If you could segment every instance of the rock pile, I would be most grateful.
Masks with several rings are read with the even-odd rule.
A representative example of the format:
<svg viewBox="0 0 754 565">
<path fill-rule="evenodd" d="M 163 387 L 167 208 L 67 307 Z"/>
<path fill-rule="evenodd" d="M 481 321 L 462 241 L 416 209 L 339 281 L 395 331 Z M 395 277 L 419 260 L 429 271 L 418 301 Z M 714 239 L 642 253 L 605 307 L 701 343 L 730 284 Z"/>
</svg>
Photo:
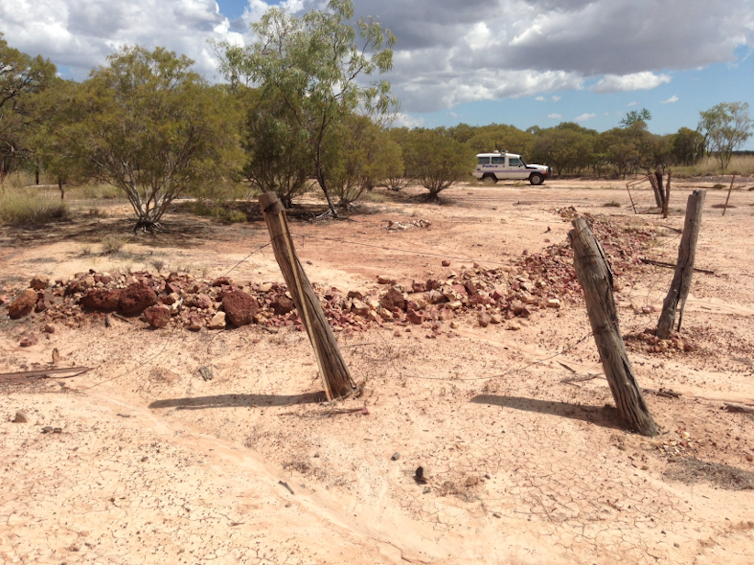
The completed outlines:
<svg viewBox="0 0 754 565">
<path fill-rule="evenodd" d="M 507 322 L 509 330 L 522 327 L 513 318 L 527 318 L 544 309 L 560 309 L 565 302 L 582 301 L 582 291 L 572 266 L 573 254 L 568 242 L 554 244 L 535 254 L 525 253 L 510 265 L 486 268 L 477 263 L 448 272 L 442 277 L 402 284 L 389 274 L 377 276 L 377 284 L 367 291 L 353 290 L 349 292 L 313 285 L 334 332 L 362 331 L 374 325 L 419 326 L 431 330 L 427 337 L 441 335 L 441 322 L 450 321 L 451 328 L 456 326 L 455 317 L 467 316 L 483 327 Z M 302 331 L 303 326 L 285 284 L 252 282 L 241 286 L 226 276 L 211 280 L 200 280 L 187 273 L 173 272 L 166 276 L 145 272 L 99 272 L 93 270 L 51 282 L 47 277 L 33 277 L 29 287 L 12 299 L 0 295 L 0 304 L 7 304 L 7 316 L 16 319 L 31 315 L 41 317 L 46 332 L 53 333 L 55 322 L 78 328 L 89 319 L 96 319 L 113 312 L 126 316 L 141 316 L 153 327 L 181 326 L 193 331 L 258 324 L 268 327 L 291 326 Z M 638 251 L 647 247 L 654 234 L 649 230 L 619 228 L 606 221 L 589 217 L 592 228 L 601 242 L 617 277 L 639 264 Z M 576 210 L 566 209 L 559 212 L 566 218 Z"/>
</svg>

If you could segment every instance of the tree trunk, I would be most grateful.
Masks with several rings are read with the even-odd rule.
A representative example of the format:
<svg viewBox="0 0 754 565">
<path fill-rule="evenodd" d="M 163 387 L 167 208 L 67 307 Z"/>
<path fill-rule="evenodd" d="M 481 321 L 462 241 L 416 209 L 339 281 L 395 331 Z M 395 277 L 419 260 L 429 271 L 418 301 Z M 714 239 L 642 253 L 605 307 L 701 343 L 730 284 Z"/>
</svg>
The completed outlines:
<svg viewBox="0 0 754 565">
<path fill-rule="evenodd" d="M 343 396 L 349 393 L 355 388 L 348 369 L 340 353 L 335 337 L 322 309 L 319 299 L 315 294 L 297 256 L 289 231 L 283 206 L 275 193 L 269 192 L 260 196 L 259 200 L 268 229 L 275 257 L 279 265 L 298 313 L 305 326 L 317 360 L 319 370 L 328 399 Z"/>
<path fill-rule="evenodd" d="M 694 267 L 696 246 L 700 230 L 703 207 L 706 191 L 694 191 L 688 198 L 685 220 L 674 277 L 669 291 L 664 301 L 662 311 L 658 323 L 657 336 L 660 340 L 669 338 L 673 328 L 676 312 L 679 302 L 681 303 L 681 310 L 678 327 L 679 331 L 681 326 L 683 310 L 690 289 Z"/>
<path fill-rule="evenodd" d="M 620 331 L 616 308 L 613 296 L 613 276 L 603 251 L 583 217 L 572 221 L 574 228 L 568 233 L 574 252 L 574 265 L 578 279 L 584 291 L 588 315 L 604 371 L 619 414 L 630 428 L 645 436 L 655 436 L 659 433 L 634 376 Z"/>
<path fill-rule="evenodd" d="M 63 182 L 61 178 L 58 178 L 58 187 L 60 192 L 61 198 L 61 200 L 64 200 L 65 192 Z"/>
</svg>

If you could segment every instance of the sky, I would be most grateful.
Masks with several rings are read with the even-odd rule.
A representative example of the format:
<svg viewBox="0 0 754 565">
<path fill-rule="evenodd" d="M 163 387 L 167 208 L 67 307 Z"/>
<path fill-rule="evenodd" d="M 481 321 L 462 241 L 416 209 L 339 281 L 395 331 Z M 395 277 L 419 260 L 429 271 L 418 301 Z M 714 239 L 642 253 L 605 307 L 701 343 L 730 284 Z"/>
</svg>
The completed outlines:
<svg viewBox="0 0 754 565">
<path fill-rule="evenodd" d="M 600 132 L 617 126 L 626 112 L 646 108 L 653 114 L 648 129 L 657 134 L 673 133 L 682 127 L 696 128 L 700 112 L 722 102 L 749 102 L 754 115 L 754 0 L 557 0 L 354 0 L 357 16 L 373 15 L 396 35 L 393 70 L 384 76 L 402 103 L 396 125 L 431 127 L 458 125 L 510 124 L 523 129 L 533 126 L 548 127 L 570 120 Z M 254 41 L 248 26 L 275 3 L 297 14 L 324 7 L 323 0 L 286 0 L 281 2 L 253 0 L 0 0 L 0 29 L 11 46 L 53 60 L 63 77 L 80 80 L 123 45 L 163 46 L 194 59 L 196 69 L 212 81 L 221 80 L 216 71 L 216 57 L 206 40 L 213 39 L 245 44 Z M 744 148 L 754 150 L 754 138 Z"/>
</svg>

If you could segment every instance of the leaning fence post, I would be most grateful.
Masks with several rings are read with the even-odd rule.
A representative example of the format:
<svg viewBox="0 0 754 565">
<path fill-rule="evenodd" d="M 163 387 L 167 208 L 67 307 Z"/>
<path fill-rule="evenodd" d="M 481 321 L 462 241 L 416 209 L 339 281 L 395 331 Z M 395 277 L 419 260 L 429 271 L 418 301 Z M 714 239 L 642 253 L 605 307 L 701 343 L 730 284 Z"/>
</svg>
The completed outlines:
<svg viewBox="0 0 754 565">
<path fill-rule="evenodd" d="M 315 356 L 328 400 L 348 394 L 355 388 L 348 369 L 340 353 L 337 342 L 319 301 L 298 259 L 288 226 L 283 206 L 275 193 L 268 192 L 261 195 L 259 200 L 268 229 L 274 253 L 298 313 L 307 331 Z"/>
<path fill-rule="evenodd" d="M 613 295 L 613 276 L 602 249 L 584 219 L 578 218 L 572 221 L 574 228 L 568 233 L 574 252 L 574 265 L 578 279 L 583 289 L 590 323 L 605 374 L 619 414 L 632 429 L 645 436 L 655 436 L 659 433 L 634 376 L 619 327 L 617 312 Z"/>
<path fill-rule="evenodd" d="M 690 290 L 694 266 L 696 247 L 701 225 L 702 214 L 706 191 L 695 191 L 688 197 L 684 226 L 679 249 L 675 273 L 668 293 L 664 301 L 657 328 L 657 338 L 666 339 L 670 337 L 675 319 L 676 311 L 679 301 L 681 304 L 678 327 L 680 330 L 685 303 Z"/>
</svg>

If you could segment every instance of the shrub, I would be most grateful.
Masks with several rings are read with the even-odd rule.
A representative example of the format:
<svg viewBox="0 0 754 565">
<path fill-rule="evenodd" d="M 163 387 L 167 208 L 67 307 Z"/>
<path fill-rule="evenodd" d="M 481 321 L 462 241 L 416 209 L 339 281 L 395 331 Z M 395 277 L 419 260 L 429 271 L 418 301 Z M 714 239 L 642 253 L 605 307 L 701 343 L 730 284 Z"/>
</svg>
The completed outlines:
<svg viewBox="0 0 754 565">
<path fill-rule="evenodd" d="M 119 253 L 127 242 L 129 239 L 121 235 L 111 234 L 104 237 L 101 242 L 103 255 L 111 255 Z"/>
<path fill-rule="evenodd" d="M 52 196 L 32 190 L 13 190 L 0 191 L 0 223 L 11 225 L 19 225 L 30 224 L 37 225 L 67 218 L 68 214 L 68 207 L 56 196 Z"/>
</svg>

